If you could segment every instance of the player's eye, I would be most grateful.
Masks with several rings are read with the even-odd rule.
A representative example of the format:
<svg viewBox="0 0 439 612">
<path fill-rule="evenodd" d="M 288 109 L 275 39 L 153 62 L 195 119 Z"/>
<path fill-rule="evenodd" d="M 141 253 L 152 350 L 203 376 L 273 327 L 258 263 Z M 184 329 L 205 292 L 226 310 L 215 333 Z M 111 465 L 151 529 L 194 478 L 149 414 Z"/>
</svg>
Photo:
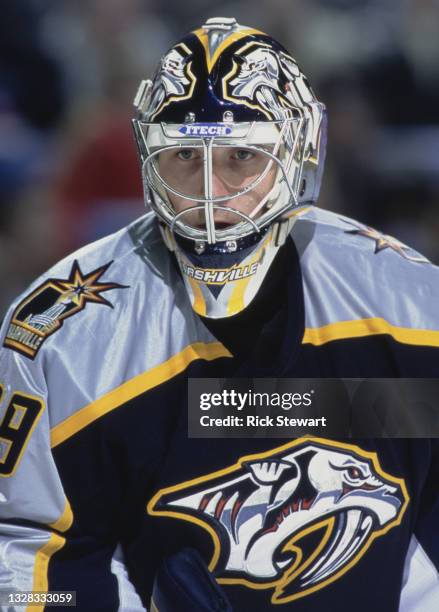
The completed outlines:
<svg viewBox="0 0 439 612">
<path fill-rule="evenodd" d="M 178 151 L 177 156 L 180 159 L 184 161 L 195 159 L 196 155 L 195 151 L 192 149 L 182 149 Z"/>
<path fill-rule="evenodd" d="M 254 157 L 254 153 L 248 150 L 244 149 L 239 149 L 233 154 L 233 158 L 238 160 L 241 161 L 247 161 L 253 158 Z"/>
</svg>

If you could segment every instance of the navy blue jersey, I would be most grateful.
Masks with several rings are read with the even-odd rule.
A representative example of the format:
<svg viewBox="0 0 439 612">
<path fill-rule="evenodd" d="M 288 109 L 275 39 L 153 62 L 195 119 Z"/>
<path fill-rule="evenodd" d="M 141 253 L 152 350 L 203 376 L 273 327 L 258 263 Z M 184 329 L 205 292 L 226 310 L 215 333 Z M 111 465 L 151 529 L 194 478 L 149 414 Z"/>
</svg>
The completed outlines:
<svg viewBox="0 0 439 612">
<path fill-rule="evenodd" d="M 1 571 L 2 590 L 76 590 L 79 610 L 140 610 L 148 608 L 155 572 L 164 558 L 188 546 L 197 549 L 237 610 L 337 610 L 422 612 L 437 610 L 439 593 L 439 450 L 437 441 L 428 439 L 336 440 L 309 437 L 294 439 L 189 439 L 187 433 L 187 382 L 189 377 L 437 377 L 439 348 L 438 269 L 405 245 L 346 218 L 314 208 L 299 216 L 282 256 L 283 271 L 271 289 L 276 291 L 275 309 L 256 301 L 250 315 L 223 326 L 206 322 L 193 312 L 182 282 L 150 214 L 115 235 L 80 250 L 53 268 L 12 305 L 2 328 L 0 367 L 0 493 L 1 537 L 4 562 Z"/>
</svg>

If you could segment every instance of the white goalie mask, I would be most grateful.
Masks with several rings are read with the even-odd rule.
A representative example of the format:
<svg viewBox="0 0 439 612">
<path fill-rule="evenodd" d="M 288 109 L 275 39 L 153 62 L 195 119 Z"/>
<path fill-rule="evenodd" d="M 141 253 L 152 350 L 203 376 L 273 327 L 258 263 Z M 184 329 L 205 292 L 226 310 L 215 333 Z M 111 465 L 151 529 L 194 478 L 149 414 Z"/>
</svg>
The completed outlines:
<svg viewBox="0 0 439 612">
<path fill-rule="evenodd" d="M 246 308 L 256 294 L 279 248 L 285 241 L 297 213 L 317 199 L 323 166 L 325 143 L 325 121 L 324 106 L 318 102 L 296 63 L 280 45 L 266 35 L 237 24 L 233 19 L 213 19 L 177 44 L 165 55 L 153 80 L 142 82 L 135 100 L 137 115 L 133 123 L 141 160 L 145 199 L 158 216 L 166 245 L 175 252 L 194 310 L 201 315 L 214 318 L 231 316 Z"/>
</svg>

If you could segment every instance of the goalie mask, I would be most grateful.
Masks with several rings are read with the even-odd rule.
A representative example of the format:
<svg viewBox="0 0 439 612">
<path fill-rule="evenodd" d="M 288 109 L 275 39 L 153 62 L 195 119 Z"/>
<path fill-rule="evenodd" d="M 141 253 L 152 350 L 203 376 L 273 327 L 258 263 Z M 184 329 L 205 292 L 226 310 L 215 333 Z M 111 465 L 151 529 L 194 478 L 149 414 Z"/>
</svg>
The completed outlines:
<svg viewBox="0 0 439 612">
<path fill-rule="evenodd" d="M 134 102 L 137 114 L 133 124 L 141 161 L 145 198 L 158 217 L 165 244 L 175 253 L 194 310 L 200 315 L 217 318 L 234 315 L 244 309 L 255 296 L 278 250 L 285 240 L 297 214 L 303 206 L 314 203 L 318 196 L 324 160 L 326 135 L 324 106 L 319 103 L 296 62 L 279 43 L 261 32 L 238 24 L 234 19 L 214 18 L 179 42 L 163 57 L 152 81 L 142 81 Z"/>
</svg>

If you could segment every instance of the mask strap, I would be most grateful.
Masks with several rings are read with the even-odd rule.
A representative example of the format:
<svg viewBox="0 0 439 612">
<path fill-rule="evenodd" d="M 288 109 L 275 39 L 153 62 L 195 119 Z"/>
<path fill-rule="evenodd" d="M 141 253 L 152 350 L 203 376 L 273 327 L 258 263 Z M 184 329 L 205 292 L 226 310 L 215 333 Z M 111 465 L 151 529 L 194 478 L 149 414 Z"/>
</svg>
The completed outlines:
<svg viewBox="0 0 439 612">
<path fill-rule="evenodd" d="M 273 224 L 273 242 L 274 246 L 279 247 L 283 245 L 291 231 L 293 226 L 297 219 L 297 215 L 296 215 L 283 219 Z"/>
<path fill-rule="evenodd" d="M 168 227 L 168 226 L 162 223 L 158 223 L 159 227 L 163 241 L 165 245 L 169 250 L 169 251 L 174 252 L 176 248 L 176 242 L 173 234 Z"/>
</svg>

